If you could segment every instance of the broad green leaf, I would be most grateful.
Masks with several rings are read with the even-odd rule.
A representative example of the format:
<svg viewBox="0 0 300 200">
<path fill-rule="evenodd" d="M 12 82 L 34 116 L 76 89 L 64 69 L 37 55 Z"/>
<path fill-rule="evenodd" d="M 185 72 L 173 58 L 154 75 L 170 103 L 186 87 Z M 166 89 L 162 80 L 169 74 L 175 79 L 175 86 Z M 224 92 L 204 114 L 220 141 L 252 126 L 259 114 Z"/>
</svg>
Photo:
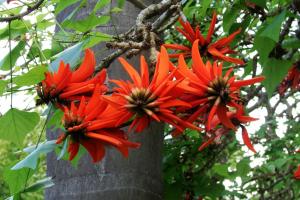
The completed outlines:
<svg viewBox="0 0 300 200">
<path fill-rule="evenodd" d="M 227 8 L 225 14 L 224 13 L 223 23 L 223 27 L 224 31 L 228 33 L 232 25 L 236 20 L 239 15 L 240 15 L 239 8 L 238 9 L 237 5 L 233 5 L 233 7 L 229 8 Z"/>
<path fill-rule="evenodd" d="M 225 177 L 229 177 L 228 170 L 228 165 L 224 164 L 217 164 L 219 163 L 215 164 L 213 168 L 212 168 L 214 172 L 220 175 L 221 176 Z"/>
<path fill-rule="evenodd" d="M 38 181 L 32 185 L 26 188 L 23 192 L 24 193 L 28 192 L 32 192 L 36 191 L 40 189 L 43 189 L 48 188 L 53 186 L 54 184 L 52 177 L 48 177 L 46 178 L 45 178 L 41 180 Z"/>
<path fill-rule="evenodd" d="M 212 1 L 213 0 L 202 0 L 201 3 L 201 8 L 199 9 L 199 13 L 201 18 L 205 16 L 206 14 L 206 12 L 210 5 Z"/>
<path fill-rule="evenodd" d="M 11 36 L 12 40 L 17 39 L 18 41 L 20 37 L 24 37 L 24 34 L 28 32 L 28 29 L 26 28 L 30 28 L 32 27 L 32 23 L 31 25 L 30 21 L 24 20 L 15 20 L 11 22 Z M 8 25 L 1 31 L 0 35 L 0 39 L 8 39 L 9 35 Z"/>
<path fill-rule="evenodd" d="M 43 80 L 45 77 L 44 73 L 47 71 L 47 68 L 42 66 L 39 66 L 35 67 L 25 74 L 18 76 L 14 79 L 14 83 L 15 83 L 19 86 L 28 86 L 36 84 Z"/>
<path fill-rule="evenodd" d="M 40 118 L 38 114 L 35 112 L 31 112 L 21 111 L 17 109 L 13 108 L 14 109 L 11 109 L 0 118 L 0 139 L 3 139 L 8 140 L 18 145 L 18 146 L 22 146 L 24 138 L 26 134 L 33 130 L 38 123 Z"/>
<path fill-rule="evenodd" d="M 64 63 L 69 63 L 72 69 L 73 68 L 74 68 L 77 62 L 79 61 L 82 50 L 84 43 L 82 42 L 79 43 L 66 49 L 60 53 L 56 55 L 55 56 L 56 59 L 49 65 L 49 71 L 50 71 L 54 72 L 58 70 L 59 65 L 60 61 L 64 61 Z"/>
<path fill-rule="evenodd" d="M 245 158 L 243 159 L 239 162 L 237 164 L 237 174 L 242 177 L 242 178 L 247 176 L 248 173 L 251 169 L 249 163 L 250 165 L 250 162 L 249 158 Z"/>
<path fill-rule="evenodd" d="M 12 49 L 11 54 L 11 61 L 12 67 L 14 67 L 18 58 L 21 56 L 21 52 L 22 52 L 25 46 L 25 42 L 23 41 L 21 41 Z M 0 61 L 0 69 L 3 70 L 10 70 L 10 53 L 8 52 L 4 58 Z"/>
<path fill-rule="evenodd" d="M 265 62 L 265 61 L 268 57 L 271 51 L 272 51 L 276 44 L 276 42 L 275 42 L 269 38 L 257 36 L 254 40 L 254 47 L 258 52 L 260 56 L 260 62 L 261 64 Z"/>
<path fill-rule="evenodd" d="M 85 44 L 84 48 L 88 48 L 92 47 L 97 44 L 101 42 L 103 42 L 110 41 L 112 38 L 112 36 L 104 33 L 98 32 L 93 33 L 90 37 L 89 35 L 89 37 L 86 44 Z"/>
<path fill-rule="evenodd" d="M 66 8 L 78 2 L 80 0 L 61 0 L 57 5 L 55 11 L 55 15 L 56 15 L 58 14 Z"/>
<path fill-rule="evenodd" d="M 24 190 L 25 184 L 27 177 L 29 178 L 33 175 L 34 171 L 30 169 L 11 170 L 10 167 L 7 167 L 4 172 L 3 177 L 4 177 L 4 181 L 8 184 L 10 191 L 10 193 L 14 195 L 15 194 L 20 192 Z"/>
<path fill-rule="evenodd" d="M 166 184 L 165 186 L 164 195 L 164 199 L 167 200 L 178 200 L 182 199 L 182 198 L 181 194 L 182 196 L 183 189 L 182 184 L 178 182 L 177 182 L 173 184 Z"/>
<path fill-rule="evenodd" d="M 67 27 L 65 28 L 73 29 L 77 31 L 85 33 L 85 32 L 89 31 L 98 26 L 101 25 L 107 24 L 110 19 L 110 17 L 108 16 L 97 16 L 93 13 L 92 12 L 89 16 L 84 19 L 80 20 L 72 21 L 72 23 L 67 23 L 69 24 L 65 25 Z"/>
<path fill-rule="evenodd" d="M 125 4 L 125 0 L 117 0 L 117 5 L 119 8 L 123 8 L 124 4 Z"/>
<path fill-rule="evenodd" d="M 43 143 L 38 145 L 31 153 L 22 160 L 16 164 L 16 165 L 11 168 L 12 170 L 16 170 L 24 168 L 28 168 L 35 169 L 37 165 L 38 157 L 39 159 L 40 154 L 46 154 L 54 150 L 56 146 L 55 140 L 50 140 L 52 141 L 47 141 Z"/>
<path fill-rule="evenodd" d="M 100 9 L 101 9 L 107 5 L 112 1 L 110 0 L 98 0 L 98 1 L 95 6 L 93 10 L 95 12 Z"/>
<path fill-rule="evenodd" d="M 271 23 L 267 25 L 265 30 L 260 34 L 260 37 L 265 37 L 270 39 L 274 41 L 274 42 L 278 42 L 281 26 L 282 22 L 285 20 L 286 10 L 283 11 L 273 19 Z"/>
<path fill-rule="evenodd" d="M 8 82 L 4 80 L 0 80 L 0 96 L 4 93 L 7 86 L 7 84 Z"/>
<path fill-rule="evenodd" d="M 66 152 L 69 140 L 68 142 L 68 138 L 64 141 L 63 146 L 59 155 L 57 158 L 57 160 L 59 160 L 63 158 Z"/>
<path fill-rule="evenodd" d="M 268 95 L 270 98 L 275 90 L 275 89 L 284 78 L 286 76 L 289 69 L 292 65 L 292 61 L 283 60 L 279 60 L 274 58 L 270 58 L 272 59 L 268 59 L 263 65 L 263 74 L 265 77 L 265 81 L 264 79 L 263 84 L 265 87 Z"/>
<path fill-rule="evenodd" d="M 282 44 L 283 49 L 284 48 L 288 48 L 299 49 L 300 47 L 300 40 L 297 38 L 289 38 L 285 40 L 284 40 Z"/>
</svg>

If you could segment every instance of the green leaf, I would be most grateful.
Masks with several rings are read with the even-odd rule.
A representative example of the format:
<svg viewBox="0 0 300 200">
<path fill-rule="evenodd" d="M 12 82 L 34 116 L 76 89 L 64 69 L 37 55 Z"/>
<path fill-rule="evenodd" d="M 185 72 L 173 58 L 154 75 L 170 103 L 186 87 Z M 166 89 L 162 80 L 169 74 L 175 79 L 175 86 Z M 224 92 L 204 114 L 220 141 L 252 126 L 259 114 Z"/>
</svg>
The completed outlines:
<svg viewBox="0 0 300 200">
<path fill-rule="evenodd" d="M 7 167 L 4 172 L 3 177 L 4 177 L 4 181 L 8 184 L 10 191 L 11 194 L 15 194 L 20 192 L 24 189 L 27 177 L 29 178 L 33 175 L 34 171 L 30 169 L 26 169 L 14 170 L 13 171 L 9 168 L 11 167 Z"/>
<path fill-rule="evenodd" d="M 282 47 L 285 48 L 299 49 L 300 47 L 300 40 L 297 38 L 289 38 L 285 40 L 284 40 L 282 44 Z"/>
<path fill-rule="evenodd" d="M 178 200 L 182 199 L 182 195 L 181 197 L 183 191 L 182 184 L 178 182 L 177 182 L 173 184 L 168 184 L 165 186 L 164 197 L 163 199 L 168 200 Z"/>
<path fill-rule="evenodd" d="M 43 80 L 45 77 L 44 73 L 47 71 L 47 68 L 42 66 L 38 66 L 36 67 L 35 67 L 25 74 L 18 76 L 15 78 L 14 79 L 14 83 L 15 83 L 19 86 L 28 86 L 36 84 Z"/>
<path fill-rule="evenodd" d="M 230 8 L 227 8 L 225 14 L 224 13 L 223 23 L 223 27 L 224 31 L 228 33 L 232 25 L 236 20 L 237 18 L 240 14 L 240 10 L 236 5 L 232 5 L 234 6 Z"/>
<path fill-rule="evenodd" d="M 283 60 L 279 60 L 274 58 L 270 58 L 272 59 L 268 59 L 263 65 L 263 74 L 265 77 L 265 81 L 264 79 L 263 84 L 265 87 L 268 95 L 270 98 L 275 90 L 275 89 L 284 78 L 286 76 L 289 69 L 292 65 L 292 61 Z"/>
<path fill-rule="evenodd" d="M 35 112 L 29 112 L 21 111 L 17 109 L 13 108 L 14 109 L 11 109 L 0 118 L 0 138 L 3 139 L 10 141 L 18 145 L 18 146 L 22 146 L 24 138 L 26 134 L 33 130 L 38 123 L 40 118 L 38 114 Z"/>
<path fill-rule="evenodd" d="M 32 192 L 36 191 L 40 189 L 43 189 L 48 188 L 53 186 L 54 184 L 52 177 L 48 177 L 46 178 L 45 178 L 41 180 L 38 181 L 32 185 L 26 188 L 23 192 L 23 193 L 28 192 Z"/>
<path fill-rule="evenodd" d="M 248 173 L 251 169 L 249 163 L 250 165 L 250 161 L 249 158 L 245 158 L 243 159 L 239 162 L 237 164 L 237 173 L 241 178 L 242 176 L 242 178 L 247 176 Z"/>
<path fill-rule="evenodd" d="M 254 46 L 253 46 L 258 52 L 260 56 L 260 62 L 261 64 L 265 62 L 265 61 L 268 57 L 271 51 L 272 51 L 276 44 L 276 42 L 275 42 L 269 38 L 264 37 L 260 37 L 259 35 L 255 37 L 254 42 Z"/>
<path fill-rule="evenodd" d="M 38 145 L 31 153 L 22 160 L 15 165 L 10 169 L 15 170 L 16 170 L 24 168 L 29 168 L 34 169 L 36 168 L 38 159 L 40 154 L 46 154 L 54 150 L 56 146 L 56 140 L 50 140 L 52 141 L 47 141 L 43 143 Z"/>
<path fill-rule="evenodd" d="M 211 0 L 202 0 L 200 6 L 201 4 L 201 8 L 199 10 L 199 14 L 201 18 L 205 16 L 206 14 L 206 12 L 209 7 L 211 3 Z"/>
<path fill-rule="evenodd" d="M 20 37 L 24 37 L 24 34 L 28 32 L 28 29 L 32 27 L 32 25 L 29 21 L 22 19 L 24 20 L 15 20 L 11 22 L 11 38 L 12 40 L 17 39 L 15 40 L 20 40 Z M 9 32 L 8 25 L 7 25 L 0 34 L 0 39 L 8 39 L 9 35 Z M 11 14 L 10 12 L 9 14 Z"/>
<path fill-rule="evenodd" d="M 82 32 L 84 33 L 89 31 L 98 26 L 101 25 L 107 24 L 110 19 L 110 17 L 108 16 L 97 16 L 93 13 L 92 12 L 89 16 L 84 19 L 80 20 L 72 21 L 72 23 L 67 23 L 65 26 L 66 28 L 73 29 L 77 31 Z"/>
<path fill-rule="evenodd" d="M 215 164 L 213 168 L 212 168 L 214 172 L 220 175 L 221 176 L 225 177 L 229 177 L 228 170 L 228 165 L 224 164 L 220 164 L 218 163 L 216 164 Z"/>
<path fill-rule="evenodd" d="M 79 61 L 81 52 L 84 44 L 85 43 L 81 42 L 75 45 L 68 48 L 56 55 L 55 56 L 56 59 L 49 65 L 49 70 L 53 72 L 57 71 L 59 66 L 60 61 L 63 61 L 70 64 L 71 68 L 74 68 L 77 62 Z"/>
<path fill-rule="evenodd" d="M 122 12 L 122 9 L 118 7 L 115 7 L 111 9 L 111 12 L 114 13 L 118 13 Z"/>
<path fill-rule="evenodd" d="M 282 22 L 285 20 L 286 10 L 285 10 L 280 13 L 282 14 L 277 15 L 272 21 L 260 35 L 260 37 L 265 37 L 270 39 L 274 41 L 274 42 L 278 42 L 279 38 L 280 31 Z"/>
<path fill-rule="evenodd" d="M 61 0 L 57 5 L 55 11 L 55 15 L 56 15 L 58 14 L 66 8 L 78 2 L 80 0 Z"/>
<path fill-rule="evenodd" d="M 117 5 L 119 8 L 123 8 L 124 4 L 125 4 L 125 0 L 117 0 Z"/>
<path fill-rule="evenodd" d="M 95 33 L 92 34 L 94 35 L 89 36 L 88 40 L 84 47 L 84 48 L 88 48 L 92 47 L 97 44 L 101 42 L 103 42 L 110 41 L 112 38 L 112 36 L 104 33 L 99 32 L 95 32 Z"/>
<path fill-rule="evenodd" d="M 21 200 L 20 193 L 18 193 L 14 194 L 14 195 L 7 198 L 4 200 Z"/>
<path fill-rule="evenodd" d="M 66 152 L 69 140 L 68 142 L 68 137 L 64 142 L 62 149 L 58 157 L 57 156 L 57 160 L 59 160 L 63 158 Z"/>
<path fill-rule="evenodd" d="M 101 9 L 107 5 L 112 1 L 110 0 L 98 0 L 98 1 L 95 6 L 93 10 L 93 12 L 96 12 L 97 10 Z"/>
<path fill-rule="evenodd" d="M 14 67 L 17 60 L 21 55 L 21 53 L 25 47 L 25 42 L 23 41 L 21 41 L 12 49 L 11 54 L 12 59 L 11 61 L 12 67 Z M 0 69 L 3 70 L 10 70 L 10 53 L 8 52 L 5 56 L 0 62 Z"/>
<path fill-rule="evenodd" d="M 7 86 L 7 81 L 3 80 L 0 80 L 0 96 L 4 93 Z"/>
</svg>

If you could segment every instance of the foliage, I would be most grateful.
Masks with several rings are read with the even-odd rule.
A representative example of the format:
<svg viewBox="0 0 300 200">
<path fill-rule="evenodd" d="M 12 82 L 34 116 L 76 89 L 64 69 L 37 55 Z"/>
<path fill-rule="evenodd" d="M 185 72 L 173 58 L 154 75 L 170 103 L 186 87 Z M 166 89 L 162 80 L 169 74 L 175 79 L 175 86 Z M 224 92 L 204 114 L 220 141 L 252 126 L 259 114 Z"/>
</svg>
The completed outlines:
<svg viewBox="0 0 300 200">
<path fill-rule="evenodd" d="M 202 35 L 207 35 L 214 10 L 217 14 L 216 30 L 212 37 L 214 42 L 223 37 L 228 37 L 241 28 L 240 32 L 229 45 L 229 50 L 233 49 L 238 53 L 232 56 L 246 63 L 233 68 L 239 79 L 264 75 L 265 79 L 261 85 L 243 88 L 240 99 L 246 108 L 246 113 L 254 117 L 260 118 L 259 123 L 250 124 L 248 128 L 251 139 L 258 153 L 254 154 L 244 147 L 241 132 L 229 130 L 200 152 L 199 148 L 212 134 L 189 129 L 177 137 L 172 137 L 173 127 L 166 125 L 165 130 L 163 167 L 164 169 L 165 199 L 269 199 L 296 199 L 300 197 L 299 181 L 292 176 L 300 162 L 300 153 L 295 153 L 300 146 L 299 133 L 299 86 L 290 83 L 295 80 L 287 80 L 283 83 L 292 66 L 300 60 L 299 41 L 299 8 L 293 0 L 226 0 L 222 1 L 208 0 L 186 0 L 180 5 L 182 12 L 173 15 L 184 17 L 194 27 L 199 24 Z M 61 121 L 63 114 L 54 104 L 39 105 L 36 86 L 40 87 L 46 72 L 53 73 L 58 71 L 60 60 L 70 64 L 74 72 L 81 61 L 83 50 L 107 42 L 108 47 L 117 48 L 121 46 L 114 36 L 99 31 L 99 27 L 112 23 L 112 15 L 122 12 L 125 1 L 119 0 L 115 6 L 108 0 L 98 0 L 89 15 L 78 20 L 77 13 L 89 6 L 87 0 L 72 0 L 68 1 L 58 0 L 44 1 L 35 9 L 30 11 L 39 1 L 13 1 L 0 1 L 0 18 L 4 19 L 0 31 L 0 37 L 7 51 L 1 56 L 0 67 L 1 71 L 0 90 L 3 99 L 10 103 L 10 108 L 2 108 L 3 114 L 0 118 L 0 160 L 0 190 L 1 198 L 12 198 L 42 199 L 42 189 L 53 186 L 52 178 L 45 175 L 45 155 L 54 150 L 60 159 L 68 159 L 70 151 L 67 147 L 71 140 L 63 138 L 64 144 L 58 147 L 54 141 L 46 141 L 44 132 L 47 128 L 65 131 L 66 126 Z M 185 38 L 179 35 L 176 26 L 181 26 L 178 22 L 173 26 L 165 26 L 163 43 L 172 44 L 191 45 Z M 76 157 L 72 162 L 75 166 L 82 154 L 86 152 L 81 146 Z M 30 107 L 16 100 L 25 96 L 30 99 Z M 88 152 L 94 155 L 96 161 L 100 160 L 104 154 L 101 149 L 102 154 L 95 155 L 87 147 Z M 6 18 L 23 14 L 25 10 L 26 15 L 12 20 Z M 234 64 L 225 62 L 223 68 L 227 70 Z M 59 15 L 67 15 L 63 21 L 55 20 Z M 194 62 L 189 58 L 185 58 L 189 66 Z M 135 83 L 135 78 L 132 71 L 128 73 Z M 120 147 L 123 155 L 127 155 L 127 151 Z M 104 66 L 96 66 L 97 73 Z M 284 93 L 279 91 L 281 87 L 285 87 Z M 129 46 L 133 48 L 136 43 L 132 42 Z M 148 44 L 141 48 L 150 48 Z M 103 53 L 99 50 L 95 56 Z M 150 68 L 153 64 L 150 59 Z"/>
</svg>

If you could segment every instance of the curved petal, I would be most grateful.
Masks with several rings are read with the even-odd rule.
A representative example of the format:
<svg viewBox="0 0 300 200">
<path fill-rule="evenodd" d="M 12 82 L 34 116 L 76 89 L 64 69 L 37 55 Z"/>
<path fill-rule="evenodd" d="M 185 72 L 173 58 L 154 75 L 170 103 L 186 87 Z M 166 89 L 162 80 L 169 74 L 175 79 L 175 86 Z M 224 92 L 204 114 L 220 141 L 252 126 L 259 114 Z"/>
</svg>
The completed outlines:
<svg viewBox="0 0 300 200">
<path fill-rule="evenodd" d="M 79 68 L 75 71 L 73 73 L 72 77 L 71 82 L 75 83 L 80 82 L 82 82 L 86 80 L 93 74 L 95 69 L 96 63 L 95 57 L 93 51 L 90 49 L 86 49 L 85 52 L 84 60 L 83 61 Z"/>
</svg>

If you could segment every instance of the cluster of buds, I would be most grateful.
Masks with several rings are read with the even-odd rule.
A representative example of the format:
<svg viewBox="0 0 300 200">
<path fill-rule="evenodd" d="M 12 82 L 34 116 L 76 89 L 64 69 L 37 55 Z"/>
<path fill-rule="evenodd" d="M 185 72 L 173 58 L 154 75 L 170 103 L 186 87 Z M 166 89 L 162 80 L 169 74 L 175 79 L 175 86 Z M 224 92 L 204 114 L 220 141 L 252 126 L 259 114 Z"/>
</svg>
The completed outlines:
<svg viewBox="0 0 300 200">
<path fill-rule="evenodd" d="M 140 70 L 138 71 L 123 58 L 118 58 L 131 80 L 109 80 L 116 85 L 111 92 L 107 92 L 107 88 L 104 83 L 106 78 L 106 73 L 104 69 L 93 78 L 96 62 L 92 50 L 86 50 L 84 60 L 77 70 L 72 71 L 69 65 L 62 62 L 56 73 L 48 72 L 38 88 L 38 93 L 42 102 L 47 103 L 51 102 L 64 111 L 63 124 L 66 131 L 58 138 L 57 143 L 61 143 L 69 137 L 68 153 L 69 151 L 71 161 L 76 155 L 81 144 L 87 150 L 95 163 L 103 158 L 105 151 L 105 145 L 111 145 L 117 148 L 124 156 L 128 156 L 128 148 L 137 148 L 140 144 L 128 141 L 127 134 L 120 128 L 129 125 L 129 131 L 141 132 L 148 127 L 151 121 L 167 123 L 174 127 L 172 135 L 177 136 L 183 134 L 186 127 L 201 132 L 206 132 L 210 138 L 199 147 L 199 151 L 220 138 L 231 130 L 236 131 L 239 126 L 242 130 L 244 142 L 250 150 L 255 151 L 251 143 L 244 124 L 257 119 L 245 115 L 240 94 L 241 87 L 261 82 L 265 77 L 256 77 L 246 80 L 237 80 L 233 73 L 233 67 L 226 71 L 222 67 L 222 61 L 238 64 L 245 64 L 242 60 L 224 55 L 235 53 L 229 46 L 231 42 L 240 30 L 227 37 L 221 39 L 213 44 L 212 37 L 216 20 L 215 12 L 206 38 L 201 34 L 198 25 L 194 31 L 189 23 L 180 19 L 183 29 L 177 28 L 188 40 L 192 45 L 188 47 L 175 44 L 164 44 L 157 55 L 157 59 L 153 75 L 150 76 L 148 64 L 143 56 L 140 57 Z M 180 50 L 177 54 L 169 54 L 165 48 L 170 48 Z M 170 61 L 170 57 L 178 57 L 177 65 Z M 185 62 L 186 58 L 191 58 L 191 69 Z M 201 56 L 205 56 L 208 62 L 204 63 Z M 214 60 L 213 64 L 208 60 Z"/>
</svg>

